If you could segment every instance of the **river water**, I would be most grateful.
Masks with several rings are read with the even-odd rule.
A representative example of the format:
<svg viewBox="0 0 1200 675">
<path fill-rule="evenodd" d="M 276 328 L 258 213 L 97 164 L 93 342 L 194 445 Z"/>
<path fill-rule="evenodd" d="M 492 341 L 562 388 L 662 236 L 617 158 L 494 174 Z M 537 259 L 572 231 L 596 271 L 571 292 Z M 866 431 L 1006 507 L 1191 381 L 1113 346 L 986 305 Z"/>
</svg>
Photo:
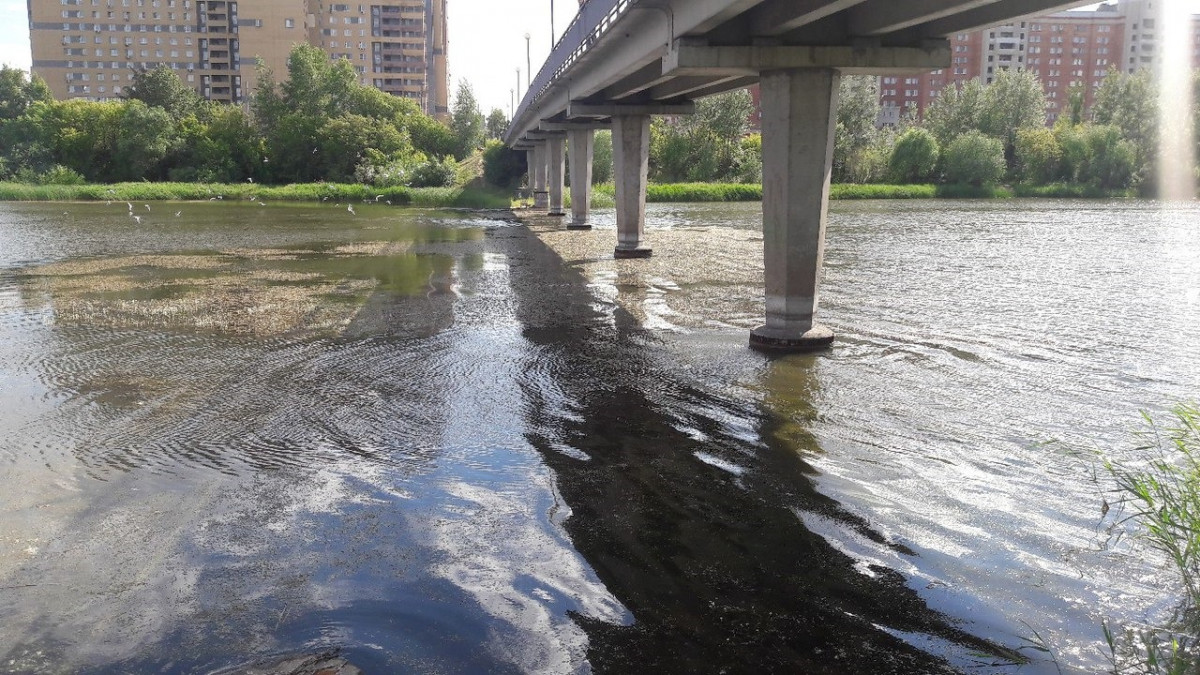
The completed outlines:
<svg viewBox="0 0 1200 675">
<path fill-rule="evenodd" d="M 1103 667 L 1102 624 L 1153 621 L 1169 613 L 1179 596 L 1162 561 L 1100 513 L 1109 486 L 1095 464 L 1096 451 L 1129 456 L 1142 409 L 1157 413 L 1200 390 L 1200 208 L 1140 202 L 840 202 L 831 208 L 820 316 L 839 336 L 832 351 L 770 359 L 745 347 L 763 309 L 759 205 L 652 205 L 647 219 L 653 259 L 615 262 L 612 212 L 599 211 L 592 232 L 565 232 L 557 222 L 506 222 L 500 214 L 294 205 L 136 204 L 139 226 L 123 204 L 0 205 L 0 673 L 232 672 L 331 649 L 369 673 L 410 672 L 1091 672 Z"/>
</svg>

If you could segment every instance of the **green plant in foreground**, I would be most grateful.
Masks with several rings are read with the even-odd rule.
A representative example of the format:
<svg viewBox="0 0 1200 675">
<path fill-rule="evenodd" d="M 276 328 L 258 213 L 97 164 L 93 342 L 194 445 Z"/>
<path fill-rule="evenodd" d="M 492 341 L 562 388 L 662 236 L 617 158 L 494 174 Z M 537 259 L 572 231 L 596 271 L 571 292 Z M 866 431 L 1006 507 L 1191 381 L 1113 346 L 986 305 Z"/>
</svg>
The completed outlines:
<svg viewBox="0 0 1200 675">
<path fill-rule="evenodd" d="M 1200 672 L 1200 502 L 1200 408 L 1194 402 L 1176 406 L 1172 411 L 1173 421 L 1167 426 L 1143 412 L 1147 430 L 1139 434 L 1146 442 L 1134 449 L 1135 460 L 1104 459 L 1104 467 L 1115 481 L 1119 494 L 1114 503 L 1117 523 L 1135 523 L 1138 538 L 1167 558 L 1185 596 L 1170 625 L 1137 631 L 1127 630 L 1118 635 L 1106 624 L 1104 631 L 1114 672 L 1182 674 Z"/>
</svg>

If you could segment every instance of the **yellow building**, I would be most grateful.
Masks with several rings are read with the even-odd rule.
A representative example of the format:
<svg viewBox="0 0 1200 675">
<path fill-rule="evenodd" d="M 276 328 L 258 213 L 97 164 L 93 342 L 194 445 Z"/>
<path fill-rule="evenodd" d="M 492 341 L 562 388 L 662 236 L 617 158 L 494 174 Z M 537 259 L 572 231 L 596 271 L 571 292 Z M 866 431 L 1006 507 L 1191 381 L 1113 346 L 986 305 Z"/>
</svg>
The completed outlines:
<svg viewBox="0 0 1200 675">
<path fill-rule="evenodd" d="M 333 58 L 348 58 L 359 74 L 359 81 L 394 95 L 415 99 L 426 112 L 443 118 L 448 115 L 446 0 L 392 0 L 392 4 L 342 4 L 311 0 L 122 0 L 27 0 L 31 39 L 33 72 L 44 78 L 57 99 L 78 98 L 97 100 L 118 99 L 137 69 L 168 65 L 207 99 L 238 104 L 250 97 L 257 81 L 256 66 L 260 59 L 279 79 L 286 76 L 286 59 L 294 44 L 306 42 L 320 47 Z"/>
</svg>

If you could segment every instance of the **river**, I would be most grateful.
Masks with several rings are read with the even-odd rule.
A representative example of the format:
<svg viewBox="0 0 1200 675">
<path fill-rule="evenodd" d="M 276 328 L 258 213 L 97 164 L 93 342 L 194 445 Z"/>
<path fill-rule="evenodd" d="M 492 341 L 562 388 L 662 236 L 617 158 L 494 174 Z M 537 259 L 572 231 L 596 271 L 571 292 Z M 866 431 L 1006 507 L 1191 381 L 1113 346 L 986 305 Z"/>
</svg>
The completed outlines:
<svg viewBox="0 0 1200 675">
<path fill-rule="evenodd" d="M 1097 469 L 1096 452 L 1131 457 L 1141 409 L 1157 414 L 1200 390 L 1200 208 L 1151 202 L 1012 201 L 836 202 L 831 209 L 819 316 L 839 337 L 828 353 L 771 359 L 745 346 L 763 311 L 760 205 L 650 205 L 651 259 L 615 261 L 612 211 L 597 212 L 594 231 L 568 232 L 545 218 L 522 224 L 470 211 L 222 203 L 134 204 L 138 225 L 125 204 L 0 204 L 0 673 L 239 672 L 293 656 L 333 652 L 369 673 L 412 672 L 1093 672 L 1105 667 L 1102 624 L 1160 620 L 1179 598 L 1164 562 L 1100 513 L 1110 485 Z"/>
</svg>

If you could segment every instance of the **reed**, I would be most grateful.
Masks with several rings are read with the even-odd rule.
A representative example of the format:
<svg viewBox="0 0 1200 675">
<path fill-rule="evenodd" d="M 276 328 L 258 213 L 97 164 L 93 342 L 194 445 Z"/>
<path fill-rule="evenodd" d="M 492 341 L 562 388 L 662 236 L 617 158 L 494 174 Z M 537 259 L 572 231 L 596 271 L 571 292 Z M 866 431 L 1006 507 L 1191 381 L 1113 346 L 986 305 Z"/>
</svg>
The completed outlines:
<svg viewBox="0 0 1200 675">
<path fill-rule="evenodd" d="M 1181 674 L 1200 672 L 1200 408 L 1193 402 L 1174 407 L 1170 422 L 1161 422 L 1143 412 L 1146 429 L 1138 435 L 1143 442 L 1127 456 L 1102 458 L 1103 466 L 1115 482 L 1116 491 L 1112 506 L 1105 500 L 1105 509 L 1118 525 L 1131 524 L 1135 536 L 1167 559 L 1183 596 L 1170 625 L 1117 631 L 1106 625 L 1103 630 L 1114 672 Z"/>
</svg>

